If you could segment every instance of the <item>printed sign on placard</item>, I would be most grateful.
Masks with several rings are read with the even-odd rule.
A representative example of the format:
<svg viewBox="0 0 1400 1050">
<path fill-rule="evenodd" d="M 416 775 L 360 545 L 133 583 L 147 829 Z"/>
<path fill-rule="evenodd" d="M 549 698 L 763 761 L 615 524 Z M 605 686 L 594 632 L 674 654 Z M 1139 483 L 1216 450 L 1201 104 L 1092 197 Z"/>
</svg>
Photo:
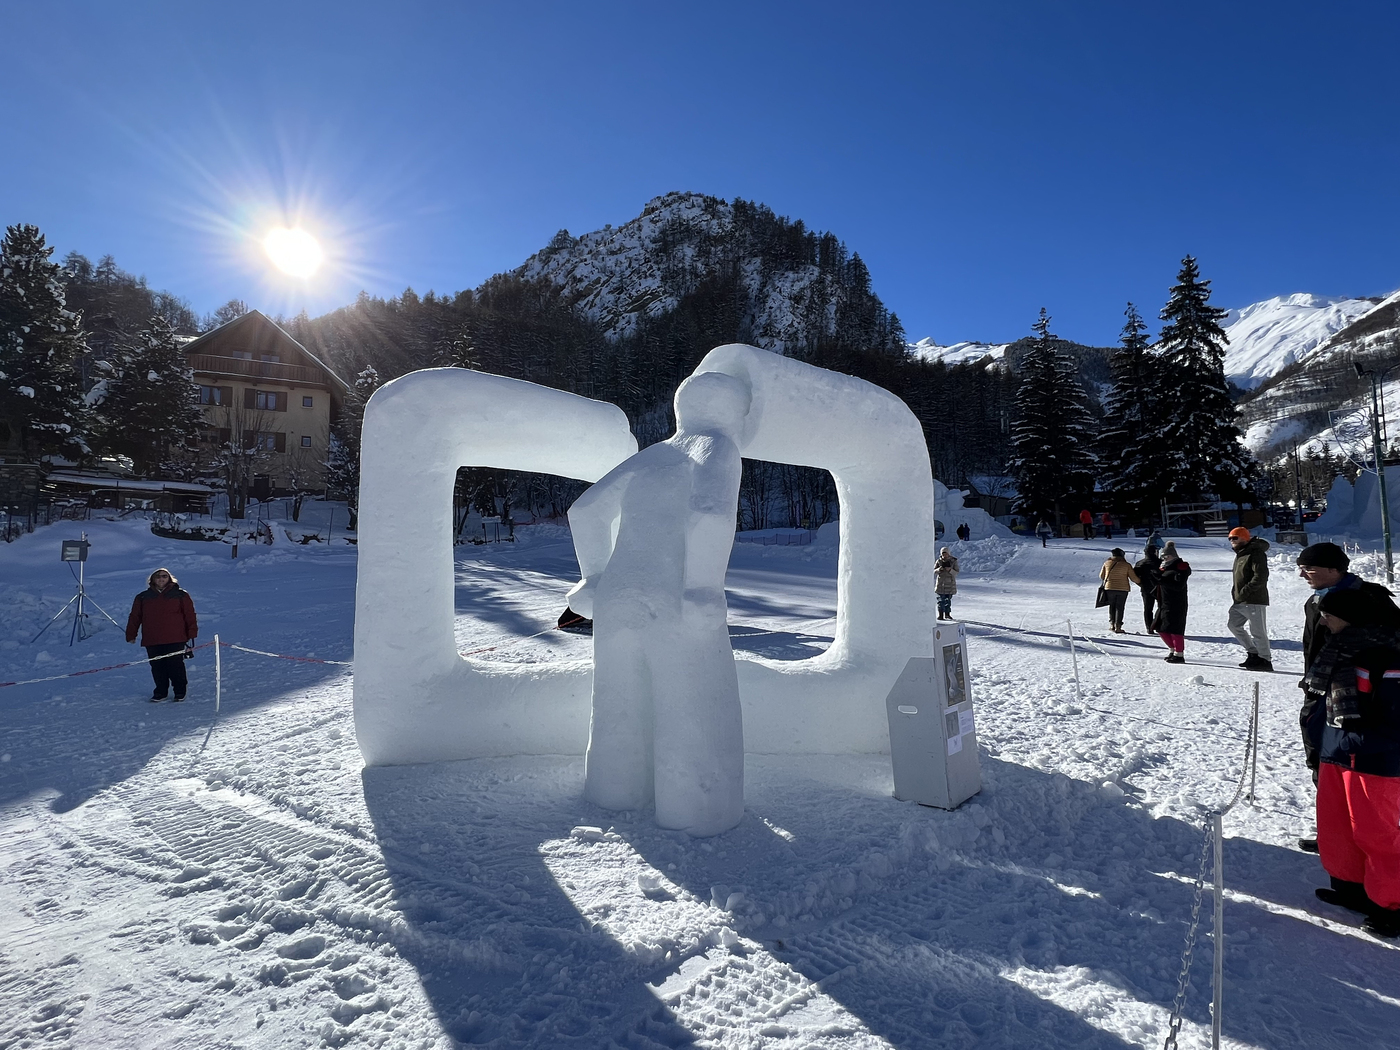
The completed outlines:
<svg viewBox="0 0 1400 1050">
<path fill-rule="evenodd" d="M 952 707 L 966 700 L 967 694 L 963 667 L 961 642 L 943 646 L 943 654 L 947 701 L 947 706 Z"/>
<path fill-rule="evenodd" d="M 959 712 L 959 735 L 972 733 L 974 728 L 973 713 L 971 709 L 967 709 Z"/>
<path fill-rule="evenodd" d="M 963 746 L 963 739 L 961 735 L 949 737 L 947 744 L 947 751 L 950 756 L 961 751 Z"/>
</svg>

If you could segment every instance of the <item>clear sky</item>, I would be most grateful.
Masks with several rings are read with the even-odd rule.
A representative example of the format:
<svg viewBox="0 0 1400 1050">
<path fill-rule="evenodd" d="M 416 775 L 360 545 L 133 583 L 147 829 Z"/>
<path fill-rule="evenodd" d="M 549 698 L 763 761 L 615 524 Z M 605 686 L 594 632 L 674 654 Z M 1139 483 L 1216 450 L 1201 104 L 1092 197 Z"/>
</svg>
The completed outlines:
<svg viewBox="0 0 1400 1050">
<path fill-rule="evenodd" d="M 1153 322 L 1184 253 L 1196 254 L 1221 306 L 1239 306 L 1278 294 L 1376 295 L 1400 288 L 1400 5 L 1393 2 L 1155 4 L 1106 0 L 945 3 L 528 3 L 167 3 L 0 0 L 6 87 L 0 94 L 0 223 L 37 223 L 58 251 L 103 255 L 207 312 L 233 296 L 271 312 L 326 311 L 367 292 L 456 291 L 517 265 L 563 227 L 576 233 L 629 220 L 652 197 L 675 188 L 754 200 L 837 235 L 868 261 L 876 290 L 914 339 L 1006 341 L 1026 334 L 1043 305 L 1058 335 L 1099 345 L 1116 340 L 1127 299 Z M 331 262 L 309 283 L 276 278 L 256 246 L 267 228 L 298 221 L 325 241 Z"/>
</svg>

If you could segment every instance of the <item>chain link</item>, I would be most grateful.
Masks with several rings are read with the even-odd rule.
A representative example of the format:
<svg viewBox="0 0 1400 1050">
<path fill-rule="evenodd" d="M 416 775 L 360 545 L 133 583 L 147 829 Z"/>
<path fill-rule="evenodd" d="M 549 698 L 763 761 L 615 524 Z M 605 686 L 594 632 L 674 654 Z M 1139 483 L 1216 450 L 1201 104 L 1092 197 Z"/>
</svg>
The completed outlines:
<svg viewBox="0 0 1400 1050">
<path fill-rule="evenodd" d="M 1205 878 L 1213 842 L 1213 820 L 1207 819 L 1204 828 L 1204 835 L 1198 872 L 1195 881 L 1190 923 L 1182 956 L 1182 966 L 1178 981 L 1178 988 L 1169 1023 L 1169 1029 L 1163 1050 L 1177 1050 L 1177 1038 L 1183 1019 L 1183 1013 L 1190 977 L 1190 972 L 1197 939 L 1205 885 Z"/>
<path fill-rule="evenodd" d="M 1183 1020 L 1184 1007 L 1190 980 L 1190 972 L 1197 940 L 1205 888 L 1205 878 L 1214 842 L 1214 813 L 1205 820 L 1200 862 L 1195 880 L 1190 922 L 1182 957 L 1182 966 L 1178 981 L 1178 989 L 1172 1008 L 1164 1050 L 1177 1050 L 1177 1039 Z M 1218 811 L 1222 817 L 1236 805 L 1242 796 L 1249 773 L 1250 761 L 1258 742 L 1258 725 L 1252 711 L 1241 776 L 1232 799 Z"/>
</svg>

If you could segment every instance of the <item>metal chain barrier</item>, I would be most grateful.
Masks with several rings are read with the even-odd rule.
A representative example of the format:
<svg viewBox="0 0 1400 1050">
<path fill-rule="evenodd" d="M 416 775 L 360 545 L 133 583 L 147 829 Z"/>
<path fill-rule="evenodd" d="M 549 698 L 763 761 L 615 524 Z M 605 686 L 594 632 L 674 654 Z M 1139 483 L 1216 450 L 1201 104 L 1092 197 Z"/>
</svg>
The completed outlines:
<svg viewBox="0 0 1400 1050">
<path fill-rule="evenodd" d="M 1219 1049 L 1223 1017 L 1223 962 L 1224 942 L 1223 919 L 1223 818 L 1245 795 L 1246 784 L 1251 785 L 1247 797 L 1253 802 L 1258 735 L 1259 685 L 1255 683 L 1250 723 L 1240 777 L 1231 800 L 1222 807 L 1211 812 L 1203 823 L 1203 839 L 1198 871 L 1194 881 L 1191 917 L 1182 956 L 1182 965 L 1178 980 L 1178 989 L 1170 1016 L 1164 1050 L 1177 1050 L 1177 1039 L 1183 1020 L 1185 1003 L 1198 933 L 1205 888 L 1205 876 L 1209 860 L 1214 855 L 1213 975 L 1212 980 L 1212 1050 Z"/>
</svg>

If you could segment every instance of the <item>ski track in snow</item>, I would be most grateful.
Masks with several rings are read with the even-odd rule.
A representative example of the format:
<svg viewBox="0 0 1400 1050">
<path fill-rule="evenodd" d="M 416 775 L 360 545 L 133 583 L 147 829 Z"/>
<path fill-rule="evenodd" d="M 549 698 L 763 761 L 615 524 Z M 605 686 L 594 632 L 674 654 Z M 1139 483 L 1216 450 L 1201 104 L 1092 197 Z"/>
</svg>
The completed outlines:
<svg viewBox="0 0 1400 1050">
<path fill-rule="evenodd" d="M 1193 565 L 1187 666 L 1164 665 L 1154 638 L 1106 634 L 1091 601 L 1109 541 L 1056 541 L 1049 550 L 1004 539 L 953 545 L 964 566 L 953 611 L 968 622 L 984 791 L 951 814 L 892 800 L 887 756 L 748 756 L 745 820 L 734 831 L 703 841 L 655 828 L 648 814 L 606 813 L 581 801 L 581 757 L 516 758 L 363 770 L 354 742 L 348 670 L 225 652 L 223 711 L 213 714 L 210 658 L 195 659 L 187 704 L 150 706 L 144 667 L 0 692 L 0 1047 L 517 1047 L 1157 1047 L 1165 1039 L 1207 809 L 1229 799 L 1239 779 L 1252 685 L 1262 686 L 1258 807 L 1241 804 L 1226 817 L 1226 1047 L 1400 1047 L 1400 948 L 1359 934 L 1354 917 L 1315 901 L 1321 867 L 1290 844 L 1308 825 L 1312 794 L 1296 735 L 1302 585 L 1286 551 L 1274 551 L 1271 618 L 1278 675 L 1247 676 L 1224 626 L 1230 556 L 1221 540 L 1177 542 Z M 198 602 L 202 635 L 297 655 L 349 658 L 355 549 L 274 545 L 232 563 L 226 549 L 154 539 L 140 522 L 90 522 L 89 590 L 117 619 L 154 564 L 171 566 Z M 520 543 L 458 551 L 458 643 L 487 659 L 533 661 L 588 655 L 589 638 L 546 630 L 576 572 L 564 529 L 522 529 Z M 828 643 L 835 609 L 834 550 L 738 545 L 730 571 L 735 648 L 792 659 Z M 0 581 L 15 598 L 0 611 L 0 676 L 5 680 L 96 666 L 133 656 L 111 625 L 70 650 L 66 631 L 26 640 L 72 593 L 53 548 L 77 528 L 61 524 L 0 548 Z M 1180 1046 L 1209 1046 L 1210 904 L 1207 900 Z M 1065 634 L 1072 617 L 1083 696 L 1076 698 Z M 1126 622 L 1142 627 L 1135 592 Z"/>
</svg>

